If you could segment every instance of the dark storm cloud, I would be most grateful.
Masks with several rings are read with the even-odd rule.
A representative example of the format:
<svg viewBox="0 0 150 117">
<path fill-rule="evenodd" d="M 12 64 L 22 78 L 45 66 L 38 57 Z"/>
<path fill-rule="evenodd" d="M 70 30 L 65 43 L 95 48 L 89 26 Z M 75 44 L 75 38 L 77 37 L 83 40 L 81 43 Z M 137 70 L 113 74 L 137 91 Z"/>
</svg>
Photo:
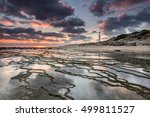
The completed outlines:
<svg viewBox="0 0 150 117">
<path fill-rule="evenodd" d="M 63 38 L 64 36 L 63 34 L 59 33 L 52 32 L 44 33 L 40 31 L 35 31 L 34 29 L 30 28 L 11 28 L 13 29 L 5 27 L 0 27 L 0 39 L 45 39 L 46 36 L 59 38 Z"/>
<path fill-rule="evenodd" d="M 64 37 L 64 34 L 60 33 L 51 32 L 47 33 L 41 33 L 41 35 L 45 36 L 49 36 L 53 37 L 62 38 Z"/>
<path fill-rule="evenodd" d="M 88 32 L 83 28 L 71 27 L 65 27 L 62 31 L 62 32 L 71 33 L 76 33 L 77 34 L 84 33 Z"/>
<path fill-rule="evenodd" d="M 99 33 L 97 31 L 92 31 L 91 34 Z"/>
<path fill-rule="evenodd" d="M 150 0 L 96 0 L 96 2 L 95 2 L 91 5 L 90 10 L 94 15 L 98 16 L 102 16 L 113 13 L 113 12 L 125 10 L 125 9 L 141 3 L 145 3 L 149 1 L 150 1 Z"/>
<path fill-rule="evenodd" d="M 0 17 L 0 21 L 2 20 L 10 22 L 13 24 L 16 24 L 18 22 L 14 20 L 13 20 L 10 18 L 6 16 L 2 16 L 4 17 Z M 0 22 L 0 23 L 1 23 L 2 22 Z"/>
<path fill-rule="evenodd" d="M 71 17 L 71 18 L 64 19 L 60 21 L 53 23 L 51 24 L 55 27 L 68 27 L 81 26 L 85 26 L 85 25 L 84 21 L 79 18 L 75 18 Z"/>
<path fill-rule="evenodd" d="M 4 2 L 4 0 L 1 0 L 0 5 L 4 7 L 0 7 L 0 11 L 2 12 L 12 14 L 10 15 L 25 16 L 19 11 L 22 11 L 28 15 L 32 15 L 35 16 L 36 19 L 41 20 L 47 20 L 45 19 L 53 20 L 62 19 L 68 16 L 73 15 L 74 11 L 74 9 L 70 6 L 66 5 L 68 4 L 64 4 L 59 0 L 28 0 L 7 0 L 7 2 Z"/>
<path fill-rule="evenodd" d="M 150 24 L 150 7 L 144 9 L 135 16 L 136 20 L 140 20 L 142 22 L 149 22 Z"/>
<path fill-rule="evenodd" d="M 5 4 L 5 0 L 0 0 L 0 7 L 3 7 Z"/>
<path fill-rule="evenodd" d="M 81 27 L 86 25 L 85 24 L 84 21 L 79 18 L 75 18 L 71 17 L 72 18 L 68 18 L 57 22 L 51 24 L 55 27 L 62 27 L 63 28 L 62 32 L 73 33 L 80 33 L 78 34 L 83 33 L 84 33 L 87 31 L 83 28 Z"/>
<path fill-rule="evenodd" d="M 113 30 L 118 30 L 118 31 L 122 29 L 123 31 L 126 28 L 130 27 L 134 28 L 132 27 L 137 27 L 144 22 L 146 23 L 150 23 L 150 7 L 148 8 L 146 8 L 142 10 L 142 11 L 135 15 L 131 15 L 123 14 L 121 16 L 116 18 L 117 17 L 111 17 L 106 20 L 102 21 L 100 21 L 99 28 L 103 30 L 105 34 L 113 33 Z"/>
<path fill-rule="evenodd" d="M 1 33 L 14 34 L 24 33 L 31 34 L 35 34 L 36 33 L 34 29 L 30 28 L 24 29 L 26 28 L 12 28 L 14 29 L 6 28 L 2 28 L 1 26 L 0 31 Z"/>
<path fill-rule="evenodd" d="M 26 18 L 20 13 L 21 9 L 20 9 L 16 6 L 11 3 L 7 0 L 0 0 L 0 13 L 2 13 L 6 15 L 18 16 L 24 18 Z"/>
<path fill-rule="evenodd" d="M 90 9 L 90 10 L 94 15 L 99 16 L 105 15 L 108 11 L 108 4 L 107 6 L 108 2 L 109 1 L 103 0 L 98 0 L 94 3 L 93 3 Z"/>
<path fill-rule="evenodd" d="M 5 25 L 1 24 L 0 23 L 0 27 L 5 27 Z"/>
<path fill-rule="evenodd" d="M 68 35 L 70 38 L 70 40 L 89 40 L 93 38 L 82 35 Z"/>
</svg>

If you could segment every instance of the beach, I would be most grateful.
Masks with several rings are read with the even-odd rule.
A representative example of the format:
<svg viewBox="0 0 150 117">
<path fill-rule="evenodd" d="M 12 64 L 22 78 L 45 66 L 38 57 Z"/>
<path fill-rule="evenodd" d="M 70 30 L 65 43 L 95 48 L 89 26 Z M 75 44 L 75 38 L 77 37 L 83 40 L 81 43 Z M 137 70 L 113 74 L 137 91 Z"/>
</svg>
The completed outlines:
<svg viewBox="0 0 150 117">
<path fill-rule="evenodd" d="M 44 100 L 121 100 L 139 100 L 150 99 L 150 66 L 149 68 L 150 60 L 149 47 L 132 47 L 132 49 L 127 47 L 99 47 L 93 46 L 73 47 L 67 47 L 53 49 L 10 49 L 0 50 L 0 78 L 1 82 L 0 89 L 0 99 L 7 100 Z M 135 52 L 131 54 L 130 52 Z"/>
<path fill-rule="evenodd" d="M 69 46 L 64 46 L 59 48 L 62 49 L 75 51 L 90 52 L 95 52 L 93 53 L 100 52 L 114 52 L 116 51 L 132 53 L 132 52 L 139 53 L 150 53 L 150 46 L 105 46 L 89 45 L 82 46 L 78 45 L 73 45 Z"/>
</svg>

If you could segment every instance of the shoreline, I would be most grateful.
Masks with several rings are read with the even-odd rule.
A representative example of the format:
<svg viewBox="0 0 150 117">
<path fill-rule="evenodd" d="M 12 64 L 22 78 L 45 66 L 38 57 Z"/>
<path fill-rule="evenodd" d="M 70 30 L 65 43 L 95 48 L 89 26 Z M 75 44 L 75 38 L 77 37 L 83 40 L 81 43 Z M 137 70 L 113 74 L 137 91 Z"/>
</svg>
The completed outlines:
<svg viewBox="0 0 150 117">
<path fill-rule="evenodd" d="M 93 53 L 102 52 L 124 52 L 133 53 L 131 52 L 136 53 L 150 53 L 150 46 L 102 46 L 92 45 L 88 46 L 90 45 L 81 46 L 77 45 L 72 45 L 74 46 L 68 46 L 60 47 L 57 49 L 71 50 L 75 51 L 88 52 L 95 52 Z"/>
<path fill-rule="evenodd" d="M 3 48 L 0 48 L 0 52 L 2 50 L 13 50 L 18 49 L 22 50 L 27 49 L 41 49 L 45 50 L 43 49 L 50 50 L 48 49 L 53 50 L 66 50 L 73 51 L 84 52 L 95 53 L 104 52 L 108 53 L 113 52 L 132 53 L 146 54 L 150 54 L 150 46 L 106 46 L 90 45 L 83 45 L 85 46 L 77 45 L 66 45 L 68 46 L 64 46 L 49 48 L 51 47 L 39 48 L 21 48 L 17 47 L 13 48 L 15 47 L 11 48 L 9 47 L 5 48 L 7 47 Z"/>
</svg>

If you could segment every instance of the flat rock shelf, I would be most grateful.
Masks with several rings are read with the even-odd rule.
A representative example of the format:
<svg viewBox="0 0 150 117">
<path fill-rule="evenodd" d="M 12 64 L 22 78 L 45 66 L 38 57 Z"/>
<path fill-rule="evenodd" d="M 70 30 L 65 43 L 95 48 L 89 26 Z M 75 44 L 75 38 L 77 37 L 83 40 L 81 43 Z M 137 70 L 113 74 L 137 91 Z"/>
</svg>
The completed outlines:
<svg viewBox="0 0 150 117">
<path fill-rule="evenodd" d="M 114 52 L 106 53 L 102 52 L 96 53 L 90 53 L 70 51 L 65 50 L 43 49 L 17 49 L 11 50 L 0 50 L 0 99 L 7 100 L 71 100 L 141 100 L 150 99 L 150 54 L 139 54 L 131 53 L 133 54 L 118 52 Z"/>
</svg>

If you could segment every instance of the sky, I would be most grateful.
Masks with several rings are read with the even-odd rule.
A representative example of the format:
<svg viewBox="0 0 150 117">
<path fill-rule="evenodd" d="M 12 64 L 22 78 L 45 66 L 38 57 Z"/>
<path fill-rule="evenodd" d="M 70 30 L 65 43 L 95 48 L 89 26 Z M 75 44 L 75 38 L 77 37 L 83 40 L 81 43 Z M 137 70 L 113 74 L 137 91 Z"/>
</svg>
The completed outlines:
<svg viewBox="0 0 150 117">
<path fill-rule="evenodd" d="M 94 42 L 98 41 L 98 33 L 101 32 L 101 40 L 104 41 L 112 37 L 122 34 L 126 34 L 137 31 L 144 30 L 144 29 L 149 30 L 150 28 L 150 0 L 0 0 L 0 46 L 7 46 L 12 47 L 17 46 L 22 47 L 26 46 L 37 47 L 44 47 L 46 46 L 51 47 L 72 44 L 76 44 Z"/>
</svg>

